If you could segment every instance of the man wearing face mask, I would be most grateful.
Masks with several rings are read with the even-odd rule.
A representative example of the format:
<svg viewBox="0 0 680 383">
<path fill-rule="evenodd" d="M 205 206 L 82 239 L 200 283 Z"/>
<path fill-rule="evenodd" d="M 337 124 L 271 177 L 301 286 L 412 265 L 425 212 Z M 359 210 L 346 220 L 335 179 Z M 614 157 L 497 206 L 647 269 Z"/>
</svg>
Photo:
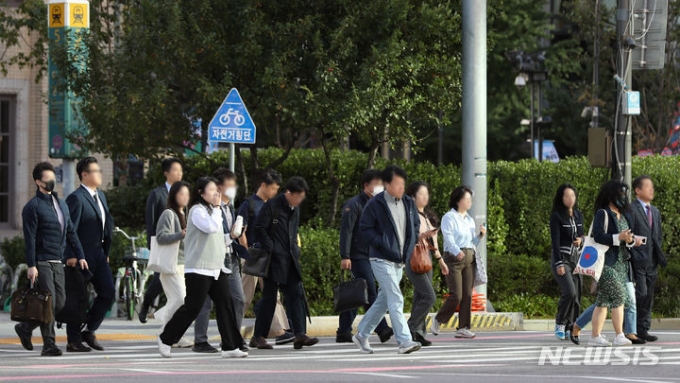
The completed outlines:
<svg viewBox="0 0 680 383">
<path fill-rule="evenodd" d="M 362 242 L 361 230 L 359 224 L 364 207 L 370 199 L 383 191 L 384 189 L 380 170 L 367 170 L 362 174 L 361 183 L 363 189 L 361 193 L 345 202 L 343 206 L 340 236 L 340 254 L 342 258 L 341 265 L 341 270 L 350 270 L 355 278 L 365 279 L 368 287 L 368 305 L 363 308 L 367 311 L 375 300 L 377 293 L 375 280 L 368 255 L 368 247 Z M 336 343 L 352 343 L 352 325 L 357 315 L 358 309 L 343 311 L 339 316 L 339 326 L 336 336 Z M 383 317 L 375 330 L 383 344 L 387 342 L 394 333 Z"/>
<path fill-rule="evenodd" d="M 25 205 L 22 212 L 23 230 L 26 248 L 25 259 L 28 266 L 28 278 L 32 284 L 36 282 L 39 289 L 49 291 L 52 296 L 52 307 L 55 314 L 63 308 L 66 299 L 65 288 L 63 257 L 65 248 L 70 247 L 73 257 L 66 260 L 67 265 L 71 267 L 80 266 L 81 269 L 87 269 L 88 265 L 85 259 L 82 247 L 73 224 L 70 218 L 69 209 L 66 203 L 59 199 L 54 189 L 56 176 L 54 168 L 49 162 L 41 162 L 35 166 L 32 175 L 37 188 L 36 196 Z M 43 345 L 42 356 L 60 356 L 63 352 L 55 344 L 54 320 L 49 323 L 39 325 L 43 339 Z M 16 325 L 15 330 L 21 341 L 22 346 L 28 350 L 34 350 L 31 340 L 32 332 L 39 324 L 23 322 Z"/>
</svg>

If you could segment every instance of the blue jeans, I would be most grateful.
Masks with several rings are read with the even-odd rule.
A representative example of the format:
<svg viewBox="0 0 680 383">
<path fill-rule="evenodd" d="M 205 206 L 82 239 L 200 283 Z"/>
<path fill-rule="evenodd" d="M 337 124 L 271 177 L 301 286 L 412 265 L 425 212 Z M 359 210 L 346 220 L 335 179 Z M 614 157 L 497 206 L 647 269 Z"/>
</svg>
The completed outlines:
<svg viewBox="0 0 680 383">
<path fill-rule="evenodd" d="M 635 285 L 631 282 L 626 283 L 626 287 L 629 297 L 630 305 L 624 307 L 624 334 L 636 334 L 637 315 L 635 293 Z M 577 319 L 575 323 L 581 329 L 588 325 L 592 319 L 592 315 L 596 306 L 594 303 L 584 311 Z"/>
<path fill-rule="evenodd" d="M 370 261 L 367 259 L 352 259 L 352 264 L 351 271 L 355 278 L 365 279 L 367 283 L 368 300 L 369 304 L 364 307 L 365 311 L 368 311 L 375 300 L 377 296 L 377 291 L 373 272 Z M 352 325 L 357 315 L 358 309 L 354 309 L 341 312 L 339 316 L 339 327 L 337 331 L 339 333 L 352 333 Z M 381 334 L 385 330 L 389 328 L 384 316 L 375 330 L 377 334 Z"/>
<path fill-rule="evenodd" d="M 403 313 L 404 299 L 403 295 L 400 289 L 400 284 L 403 274 L 403 265 L 398 264 L 380 259 L 371 259 L 371 265 L 374 275 L 380 286 L 376 300 L 371 307 L 365 314 L 358 326 L 358 333 L 363 339 L 368 339 L 389 310 L 390 316 L 395 337 L 399 345 L 405 345 L 411 343 L 412 339 L 408 325 Z"/>
</svg>

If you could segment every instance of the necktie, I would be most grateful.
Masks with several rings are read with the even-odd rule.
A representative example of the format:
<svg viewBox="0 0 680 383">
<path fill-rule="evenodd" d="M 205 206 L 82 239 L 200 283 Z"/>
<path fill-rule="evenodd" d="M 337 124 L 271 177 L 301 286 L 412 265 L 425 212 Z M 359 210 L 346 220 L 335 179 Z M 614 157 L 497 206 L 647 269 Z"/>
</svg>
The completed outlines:
<svg viewBox="0 0 680 383">
<path fill-rule="evenodd" d="M 644 207 L 646 207 L 646 212 L 648 221 L 650 228 L 653 226 L 653 219 L 651 211 L 651 208 L 649 204 L 648 204 Z"/>
<path fill-rule="evenodd" d="M 103 228 L 105 228 L 105 215 L 104 211 L 103 206 L 100 201 L 98 197 L 98 194 L 95 193 L 93 196 L 94 200 L 98 207 L 101 215 L 102 225 Z"/>
</svg>

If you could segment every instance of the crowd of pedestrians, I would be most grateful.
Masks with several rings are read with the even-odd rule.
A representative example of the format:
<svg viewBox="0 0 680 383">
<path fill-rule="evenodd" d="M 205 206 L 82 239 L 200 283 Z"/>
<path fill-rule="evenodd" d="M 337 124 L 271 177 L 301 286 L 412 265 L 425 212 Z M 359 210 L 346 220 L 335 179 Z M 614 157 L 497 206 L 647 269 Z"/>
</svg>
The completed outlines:
<svg viewBox="0 0 680 383">
<path fill-rule="evenodd" d="M 650 204 L 654 197 L 654 186 L 650 176 L 642 175 L 633 181 L 632 186 L 635 199 L 631 202 L 628 196 L 628 184 L 610 180 L 601 187 L 594 204 L 594 219 L 591 226 L 591 235 L 595 242 L 609 247 L 605 255 L 604 266 L 600 278 L 592 284 L 591 290 L 596 296 L 596 302 L 581 312 L 581 300 L 583 293 L 583 281 L 580 274 L 574 274 L 585 241 L 583 215 L 578 207 L 576 190 L 571 184 L 564 184 L 559 187 L 554 198 L 550 226 L 552 245 L 551 270 L 561 290 L 561 295 L 556 316 L 555 337 L 561 340 L 569 339 L 579 346 L 581 330 L 592 321 L 592 335 L 587 346 L 598 347 L 623 346 L 657 341 L 658 337 L 650 334 L 653 292 L 659 266 L 666 266 L 667 262 L 662 249 L 662 229 L 660 211 Z M 615 334 L 612 342 L 601 332 L 608 313 L 610 311 Z"/>
<path fill-rule="evenodd" d="M 221 356 L 227 358 L 247 357 L 250 348 L 272 349 L 266 338 L 274 338 L 277 345 L 292 343 L 295 349 L 314 346 L 319 339 L 307 336 L 306 321 L 309 311 L 304 287 L 299 235 L 300 207 L 310 189 L 304 178 L 293 176 L 284 183 L 273 169 L 260 174 L 255 193 L 237 206 L 238 177 L 223 167 L 189 185 L 183 181 L 182 162 L 170 157 L 161 164 L 167 182 L 150 192 L 145 213 L 147 238 L 160 246 L 176 245 L 177 259 L 174 273 L 156 273 L 145 294 L 138 318 L 145 324 L 151 315 L 160 325 L 157 348 L 163 357 L 171 357 L 173 347 L 191 347 L 195 353 L 220 353 L 208 340 L 208 323 L 214 305 L 221 341 Z M 361 177 L 361 192 L 343 204 L 339 249 L 341 269 L 367 281 L 368 305 L 354 335 L 352 329 L 358 310 L 340 312 L 336 343 L 354 343 L 362 353 L 373 353 L 369 338 L 375 333 L 382 344 L 395 337 L 401 355 L 432 345 L 427 330 L 436 336 L 458 310 L 460 314 L 456 338 L 473 339 L 471 318 L 473 289 L 484 270 L 475 249 L 487 234 L 485 223 L 479 226 L 471 215 L 474 191 L 465 185 L 451 191 L 448 208 L 442 219 L 430 206 L 430 185 L 419 181 L 409 183 L 406 171 L 392 164 L 381 171 L 367 170 Z M 561 291 L 556 319 L 555 336 L 580 344 L 580 332 L 588 322 L 594 323 L 589 346 L 638 344 L 656 340 L 650 331 L 653 294 L 658 266 L 667 264 L 661 248 L 661 219 L 658 209 L 650 204 L 655 194 L 651 178 L 642 175 L 632 183 L 636 201 L 628 202 L 628 186 L 611 180 L 603 186 L 595 202 L 592 237 L 599 243 L 609 246 L 594 305 L 581 312 L 582 277 L 573 273 L 585 240 L 583 216 L 578 206 L 576 189 L 568 184 L 561 185 L 554 198 L 550 226 L 552 245 L 551 270 Z M 67 352 L 104 351 L 95 334 L 115 299 L 113 277 L 108 265 L 114 225 L 102 187 L 101 169 L 93 157 L 86 157 L 76 165 L 81 186 L 63 201 L 55 191 L 55 169 L 47 162 L 37 164 L 32 174 L 37 188 L 36 196 L 23 208 L 23 224 L 29 280 L 53 295 L 53 311 L 59 312 L 69 297 L 65 287 L 65 268 L 81 271 L 84 283 L 91 284 L 97 294 L 83 323 L 67 322 Z M 271 256 L 267 273 L 259 278 L 241 272 L 242 266 L 254 247 Z M 438 298 L 431 280 L 434 271 L 443 273 L 449 293 L 428 327 L 427 319 Z M 62 355 L 55 342 L 54 322 L 40 325 L 44 356 Z M 19 323 L 14 327 L 23 347 L 32 351 L 31 335 L 37 324 Z M 245 343 L 241 331 L 245 312 L 252 306 L 256 317 L 253 336 Z M 410 317 L 404 316 L 403 273 L 414 287 Z M 616 334 L 613 344 L 602 335 L 602 325 L 610 310 Z M 420 245 L 426 249 L 427 268 L 413 261 Z M 162 291 L 167 303 L 152 313 L 151 309 Z M 195 333 L 193 342 L 183 335 L 194 322 Z M 257 286 L 262 290 L 261 299 L 252 305 Z"/>
</svg>

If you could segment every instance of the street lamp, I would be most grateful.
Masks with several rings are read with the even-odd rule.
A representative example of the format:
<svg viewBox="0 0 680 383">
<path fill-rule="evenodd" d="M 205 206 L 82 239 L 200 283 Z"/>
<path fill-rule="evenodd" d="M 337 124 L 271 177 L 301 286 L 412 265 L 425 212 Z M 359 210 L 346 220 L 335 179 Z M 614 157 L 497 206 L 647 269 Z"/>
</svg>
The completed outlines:
<svg viewBox="0 0 680 383">
<path fill-rule="evenodd" d="M 528 82 L 530 86 L 530 107 L 531 117 L 530 121 L 531 149 L 531 154 L 532 158 L 537 158 L 535 146 L 535 128 L 537 124 L 537 118 L 542 120 L 542 85 L 547 79 L 547 70 L 544 65 L 545 59 L 545 51 L 527 53 L 522 51 L 514 51 L 506 53 L 506 56 L 510 61 L 518 66 L 519 73 L 514 82 L 518 89 L 523 89 Z M 542 146 L 541 127 L 547 124 L 541 120 L 541 126 L 538 126 L 539 151 L 537 160 L 542 161 Z M 535 104 L 536 93 L 538 93 L 538 102 L 536 109 Z"/>
</svg>

